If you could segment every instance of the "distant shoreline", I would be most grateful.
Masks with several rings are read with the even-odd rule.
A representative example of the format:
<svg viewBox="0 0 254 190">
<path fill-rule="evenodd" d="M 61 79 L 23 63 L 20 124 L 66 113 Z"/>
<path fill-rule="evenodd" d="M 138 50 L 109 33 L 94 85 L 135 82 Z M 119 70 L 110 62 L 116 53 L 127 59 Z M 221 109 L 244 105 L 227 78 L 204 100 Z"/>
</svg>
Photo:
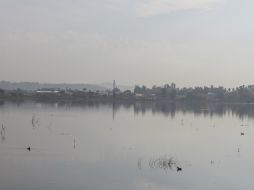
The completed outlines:
<svg viewBox="0 0 254 190">
<path fill-rule="evenodd" d="M 135 86 L 133 91 L 129 90 L 122 91 L 114 84 L 112 90 L 109 89 L 105 90 L 89 90 L 85 88 L 81 89 L 61 88 L 42 88 L 34 90 L 15 89 L 11 90 L 0 88 L 0 100 L 28 100 L 51 101 L 66 101 L 70 102 L 97 101 L 103 101 L 114 102 L 118 101 L 137 102 L 147 101 L 150 102 L 167 102 L 171 103 L 176 102 L 208 102 L 231 103 L 254 103 L 254 85 L 247 86 L 243 85 L 235 88 L 229 88 L 227 89 L 221 86 L 215 88 L 212 84 L 210 87 L 179 88 L 173 83 L 162 86 L 153 86 L 152 88 L 148 88 L 145 86 Z"/>
</svg>

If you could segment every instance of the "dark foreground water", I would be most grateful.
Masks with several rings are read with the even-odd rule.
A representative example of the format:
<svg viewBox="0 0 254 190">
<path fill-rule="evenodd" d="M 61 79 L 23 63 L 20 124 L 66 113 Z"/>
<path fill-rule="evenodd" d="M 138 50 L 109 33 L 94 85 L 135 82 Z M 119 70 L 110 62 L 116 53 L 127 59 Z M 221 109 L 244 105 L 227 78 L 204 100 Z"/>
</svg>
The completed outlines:
<svg viewBox="0 0 254 190">
<path fill-rule="evenodd" d="M 0 104 L 0 190 L 7 190 L 139 190 L 213 190 L 220 189 L 237 190 L 241 189 L 254 190 L 254 105 L 233 105 L 229 106 L 221 105 L 182 105 L 148 104 L 97 104 L 91 103 L 80 105 L 36 103 L 4 103 Z M 31 147 L 30 151 L 25 148 Z"/>
</svg>

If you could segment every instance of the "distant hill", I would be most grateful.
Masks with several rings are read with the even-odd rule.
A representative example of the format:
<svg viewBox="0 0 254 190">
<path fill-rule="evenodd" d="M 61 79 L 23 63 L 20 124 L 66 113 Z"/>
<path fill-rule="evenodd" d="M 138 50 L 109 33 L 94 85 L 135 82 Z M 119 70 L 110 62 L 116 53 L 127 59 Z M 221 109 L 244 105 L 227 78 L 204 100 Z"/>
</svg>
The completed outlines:
<svg viewBox="0 0 254 190">
<path fill-rule="evenodd" d="M 4 81 L 0 81 L 0 88 L 5 90 L 9 90 L 20 89 L 30 91 L 34 91 L 38 89 L 47 88 L 57 88 L 64 89 L 68 88 L 81 90 L 85 88 L 88 90 L 94 91 L 98 90 L 100 91 L 104 91 L 108 88 L 99 85 L 93 84 L 67 84 L 63 83 L 55 84 L 44 83 L 30 82 L 14 82 Z"/>
</svg>

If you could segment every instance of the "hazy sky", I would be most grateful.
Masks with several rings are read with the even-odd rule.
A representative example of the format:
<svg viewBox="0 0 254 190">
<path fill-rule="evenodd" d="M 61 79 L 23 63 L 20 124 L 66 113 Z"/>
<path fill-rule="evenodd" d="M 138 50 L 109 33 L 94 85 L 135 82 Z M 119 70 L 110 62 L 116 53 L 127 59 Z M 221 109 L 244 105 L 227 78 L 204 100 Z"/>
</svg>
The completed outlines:
<svg viewBox="0 0 254 190">
<path fill-rule="evenodd" d="M 179 86 L 187 86 L 219 84 L 230 87 L 242 84 L 254 84 L 254 0 L 117 0 L 0 0 L 0 80 L 21 81 L 86 83 L 97 83 L 115 80 L 120 84 L 132 85 L 137 84 L 145 84 L 149 86 L 155 84 L 160 85 L 174 81 Z"/>
</svg>

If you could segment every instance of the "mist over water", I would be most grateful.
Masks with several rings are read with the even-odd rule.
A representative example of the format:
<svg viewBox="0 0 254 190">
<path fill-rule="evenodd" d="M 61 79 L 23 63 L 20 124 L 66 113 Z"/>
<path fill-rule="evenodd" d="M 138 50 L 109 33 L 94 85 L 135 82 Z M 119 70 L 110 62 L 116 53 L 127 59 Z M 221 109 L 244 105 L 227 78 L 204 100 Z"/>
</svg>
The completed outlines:
<svg viewBox="0 0 254 190">
<path fill-rule="evenodd" d="M 18 103 L 2 102 L 0 106 L 0 132 L 1 136 L 0 147 L 0 189 L 24 190 L 31 189 L 44 189 L 53 190 L 60 189 L 91 189 L 120 190 L 165 189 L 190 190 L 217 189 L 250 189 L 254 186 L 252 164 L 254 157 L 253 145 L 254 129 L 254 105 L 192 104 L 138 103 L 133 104 L 127 103 L 118 104 L 89 102 L 82 104 L 27 102 Z"/>
</svg>

